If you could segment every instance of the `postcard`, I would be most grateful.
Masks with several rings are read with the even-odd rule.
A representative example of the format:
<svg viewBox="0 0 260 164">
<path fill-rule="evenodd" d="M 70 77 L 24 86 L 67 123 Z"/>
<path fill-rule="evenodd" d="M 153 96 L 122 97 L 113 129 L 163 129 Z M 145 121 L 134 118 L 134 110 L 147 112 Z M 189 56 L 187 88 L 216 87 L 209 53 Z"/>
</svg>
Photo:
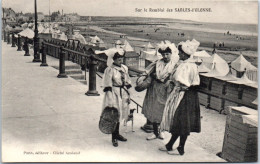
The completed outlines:
<svg viewBox="0 0 260 164">
<path fill-rule="evenodd" d="M 2 7 L 2 111 L 1 117 L 2 123 L 2 162 L 168 162 L 172 163 L 185 162 L 258 162 L 258 157 L 258 79 L 258 1 L 250 0 L 238 0 L 234 1 L 222 0 L 119 0 L 2 0 Z"/>
</svg>

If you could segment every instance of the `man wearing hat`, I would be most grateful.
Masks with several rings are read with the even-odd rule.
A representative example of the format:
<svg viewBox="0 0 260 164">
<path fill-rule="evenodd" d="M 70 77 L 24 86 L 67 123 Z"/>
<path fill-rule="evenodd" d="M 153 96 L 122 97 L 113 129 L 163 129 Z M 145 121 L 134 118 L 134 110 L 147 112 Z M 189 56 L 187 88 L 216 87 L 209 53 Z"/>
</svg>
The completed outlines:
<svg viewBox="0 0 260 164">
<path fill-rule="evenodd" d="M 200 111 L 200 107 L 198 95 L 196 88 L 200 83 L 197 63 L 192 56 L 199 46 L 199 42 L 193 39 L 192 41 L 181 42 L 178 46 L 179 53 L 180 59 L 180 63 L 175 72 L 170 79 L 174 84 L 174 88 L 168 97 L 166 103 L 164 110 L 162 121 L 160 125 L 161 129 L 170 132 L 172 135 L 170 141 L 164 146 L 159 148 L 159 150 L 169 152 L 167 153 L 171 155 L 176 154 L 173 150 L 173 146 L 178 137 L 180 137 L 180 141 L 179 146 L 176 148 L 180 155 L 184 155 L 184 146 L 188 136 L 192 132 L 201 132 Z"/>
</svg>

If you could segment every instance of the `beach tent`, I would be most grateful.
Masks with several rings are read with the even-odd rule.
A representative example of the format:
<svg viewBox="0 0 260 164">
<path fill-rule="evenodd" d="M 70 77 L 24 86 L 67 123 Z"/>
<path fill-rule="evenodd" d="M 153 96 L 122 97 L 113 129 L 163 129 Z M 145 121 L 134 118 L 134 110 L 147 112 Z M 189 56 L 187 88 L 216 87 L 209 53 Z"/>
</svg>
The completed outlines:
<svg viewBox="0 0 260 164">
<path fill-rule="evenodd" d="M 234 75 L 233 76 L 232 72 L 230 68 L 229 71 L 227 75 L 225 76 L 218 76 L 214 78 L 220 79 L 226 81 L 235 81 L 239 79 Z"/>
<path fill-rule="evenodd" d="M 141 58 L 148 60 L 153 62 L 154 61 L 159 59 L 160 57 L 156 54 L 158 54 L 156 50 L 151 50 L 149 51 L 141 51 L 144 53 L 141 54 Z"/>
<path fill-rule="evenodd" d="M 93 37 L 89 37 L 91 38 L 91 41 L 90 42 L 95 44 L 100 43 L 104 43 L 103 40 L 102 40 L 97 36 Z"/>
<path fill-rule="evenodd" d="M 124 44 L 122 47 L 126 52 L 130 52 L 134 51 L 134 50 L 127 40 L 126 41 L 125 39 Z"/>
<path fill-rule="evenodd" d="M 242 72 L 246 70 L 254 70 L 258 69 L 254 66 L 244 58 L 245 57 L 241 54 L 237 59 L 232 62 L 231 63 L 231 67 L 237 71 Z"/>
<path fill-rule="evenodd" d="M 7 31 L 11 31 L 12 29 L 13 28 L 8 25 L 6 25 L 5 30 Z"/>
<path fill-rule="evenodd" d="M 68 39 L 64 32 L 60 35 L 59 39 L 62 40 L 67 41 Z"/>
<path fill-rule="evenodd" d="M 44 33 L 53 33 L 54 32 L 52 28 L 46 28 L 41 32 Z"/>
<path fill-rule="evenodd" d="M 211 73 L 217 73 L 217 75 L 222 76 L 223 76 L 227 75 L 229 71 L 229 67 L 226 61 L 218 55 L 216 53 L 214 54 L 209 58 L 204 58 L 203 60 L 203 64 L 212 71 L 214 71 Z M 214 72 L 215 71 L 217 72 Z"/>
<path fill-rule="evenodd" d="M 77 34 L 73 35 L 75 39 L 75 40 L 79 40 L 81 44 L 87 44 L 86 40 L 85 40 L 84 36 L 83 36 L 79 33 L 75 33 Z"/>
<path fill-rule="evenodd" d="M 122 45 L 122 44 L 121 40 L 118 40 L 114 43 L 117 45 Z"/>
<path fill-rule="evenodd" d="M 28 27 L 28 23 L 25 23 L 21 25 L 23 29 L 26 29 Z"/>
<path fill-rule="evenodd" d="M 20 34 L 22 36 L 27 37 L 31 39 L 34 37 L 34 31 L 28 28 L 26 28 L 26 29 L 22 31 L 19 33 L 17 34 Z"/>
<path fill-rule="evenodd" d="M 41 33 L 43 32 L 45 28 L 44 28 L 42 24 L 39 24 L 38 28 L 38 32 Z"/>
<path fill-rule="evenodd" d="M 236 81 L 232 81 L 232 83 L 241 84 L 247 84 L 258 83 L 250 80 L 249 80 L 245 72 L 241 78 L 237 78 L 237 80 Z"/>
<path fill-rule="evenodd" d="M 152 46 L 150 42 L 146 45 L 141 46 L 143 47 L 147 50 L 151 49 L 155 49 L 156 48 Z"/>
<path fill-rule="evenodd" d="M 201 72 L 205 72 L 203 73 L 207 72 L 210 72 L 210 69 L 206 67 L 204 63 L 200 63 L 202 64 L 198 66 L 198 71 Z"/>
<path fill-rule="evenodd" d="M 122 44 L 121 40 L 117 40 L 115 43 L 115 47 L 118 48 L 122 48 L 123 46 L 123 42 Z"/>
<path fill-rule="evenodd" d="M 29 23 L 28 26 L 30 28 L 34 27 L 34 23 Z"/>
<path fill-rule="evenodd" d="M 256 105 L 258 105 L 258 98 L 256 98 L 252 103 Z"/>
<path fill-rule="evenodd" d="M 194 53 L 193 56 L 195 57 L 204 58 L 207 57 L 205 58 L 210 57 L 211 57 L 204 49 L 203 51 L 199 51 Z"/>
</svg>

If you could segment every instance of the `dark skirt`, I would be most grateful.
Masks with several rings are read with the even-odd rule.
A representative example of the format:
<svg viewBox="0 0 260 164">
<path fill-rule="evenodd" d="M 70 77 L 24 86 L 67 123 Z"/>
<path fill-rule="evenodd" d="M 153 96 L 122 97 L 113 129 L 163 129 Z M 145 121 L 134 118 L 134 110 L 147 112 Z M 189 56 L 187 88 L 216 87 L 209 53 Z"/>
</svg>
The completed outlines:
<svg viewBox="0 0 260 164">
<path fill-rule="evenodd" d="M 191 86 L 187 91 L 186 90 L 184 96 L 179 105 L 176 111 L 173 119 L 171 123 L 170 130 L 171 133 L 175 133 L 181 135 L 189 135 L 191 131 L 192 132 L 200 132 L 201 130 L 200 110 L 199 98 L 198 95 L 196 87 Z"/>
</svg>

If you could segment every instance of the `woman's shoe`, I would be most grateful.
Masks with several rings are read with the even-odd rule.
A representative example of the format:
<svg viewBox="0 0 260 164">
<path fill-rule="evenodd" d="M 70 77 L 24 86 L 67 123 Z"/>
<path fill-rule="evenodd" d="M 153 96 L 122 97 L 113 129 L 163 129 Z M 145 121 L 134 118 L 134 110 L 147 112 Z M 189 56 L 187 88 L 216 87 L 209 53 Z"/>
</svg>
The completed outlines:
<svg viewBox="0 0 260 164">
<path fill-rule="evenodd" d="M 177 150 L 176 152 L 176 148 L 175 150 L 170 150 L 166 152 L 170 155 L 178 155 Z"/>
<path fill-rule="evenodd" d="M 152 134 L 152 135 L 147 137 L 146 139 L 148 140 L 152 140 L 157 138 L 158 137 L 154 134 Z"/>
<path fill-rule="evenodd" d="M 119 133 L 117 136 L 117 140 L 125 142 L 126 141 L 128 140 L 121 135 Z"/>
<path fill-rule="evenodd" d="M 162 151 L 172 151 L 172 149 L 168 149 L 166 146 L 163 146 L 159 147 L 159 150 Z"/>
<path fill-rule="evenodd" d="M 165 132 L 160 132 L 158 138 L 163 140 L 165 138 L 164 133 Z"/>
<path fill-rule="evenodd" d="M 112 139 L 112 143 L 114 147 L 118 147 L 118 143 L 117 139 Z"/>
<path fill-rule="evenodd" d="M 177 149 L 180 155 L 182 155 L 186 152 L 184 152 L 184 147 L 177 147 Z"/>
</svg>

